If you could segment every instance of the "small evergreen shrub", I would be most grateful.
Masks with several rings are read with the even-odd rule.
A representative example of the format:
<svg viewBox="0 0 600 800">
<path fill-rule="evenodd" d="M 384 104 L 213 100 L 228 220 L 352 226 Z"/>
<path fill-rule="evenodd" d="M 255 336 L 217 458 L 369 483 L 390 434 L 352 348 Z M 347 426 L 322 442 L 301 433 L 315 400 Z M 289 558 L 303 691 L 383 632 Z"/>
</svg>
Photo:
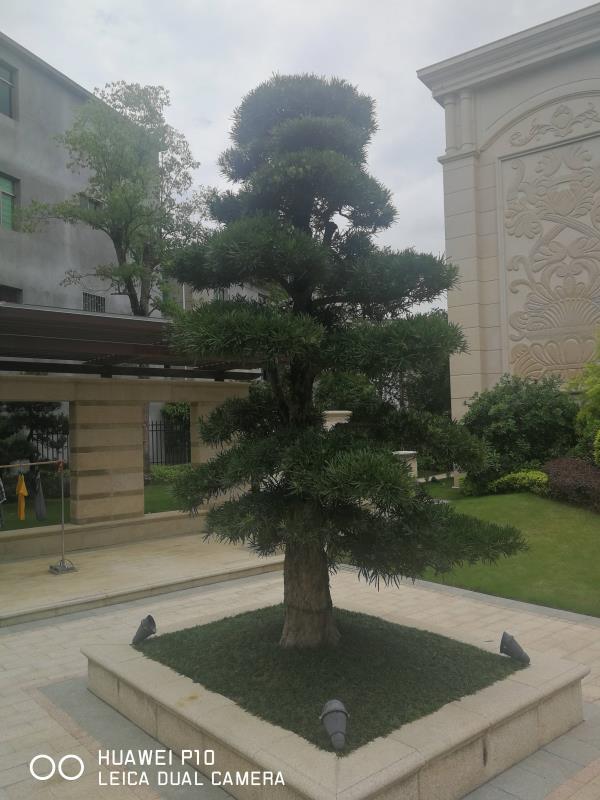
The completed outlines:
<svg viewBox="0 0 600 800">
<path fill-rule="evenodd" d="M 528 491 L 541 496 L 547 495 L 549 479 L 545 472 L 538 470 L 521 470 L 516 472 L 510 473 L 490 483 L 489 487 L 489 491 L 493 493 L 519 492 Z"/>
<path fill-rule="evenodd" d="M 543 468 L 549 479 L 548 485 L 550 496 L 556 499 L 576 504 L 600 513 L 600 468 L 580 459 L 568 458 L 559 458 L 548 462 Z"/>
</svg>

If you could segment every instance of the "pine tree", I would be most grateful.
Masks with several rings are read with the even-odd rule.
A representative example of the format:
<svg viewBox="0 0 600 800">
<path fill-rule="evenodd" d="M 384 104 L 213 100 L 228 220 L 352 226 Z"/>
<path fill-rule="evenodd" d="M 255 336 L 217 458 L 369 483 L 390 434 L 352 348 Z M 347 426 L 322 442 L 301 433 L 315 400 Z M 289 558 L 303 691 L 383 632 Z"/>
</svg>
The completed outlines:
<svg viewBox="0 0 600 800">
<path fill-rule="evenodd" d="M 234 114 L 231 136 L 234 145 L 220 156 L 221 170 L 238 189 L 213 194 L 210 205 L 217 227 L 204 243 L 183 251 L 177 268 L 178 278 L 201 290 L 247 285 L 262 288 L 270 300 L 262 304 L 243 297 L 204 303 L 175 319 L 173 343 L 196 360 L 217 359 L 262 366 L 265 381 L 252 384 L 248 398 L 229 400 L 200 422 L 203 440 L 221 448 L 209 463 L 188 468 L 175 487 L 183 506 L 192 509 L 219 495 L 223 502 L 211 508 L 207 520 L 209 534 L 229 542 L 246 542 L 262 555 L 285 550 L 283 647 L 311 647 L 336 644 L 338 637 L 330 592 L 329 574 L 342 561 L 357 566 L 359 575 L 374 583 L 421 575 L 426 569 L 445 570 L 460 562 L 489 561 L 517 552 L 522 546 L 520 532 L 460 516 L 424 496 L 392 450 L 398 449 L 402 414 L 370 392 L 369 382 L 384 374 L 422 369 L 422 364 L 463 348 L 462 333 L 440 316 L 409 314 L 412 304 L 432 300 L 455 282 L 456 271 L 441 258 L 408 249 L 400 252 L 376 245 L 375 234 L 393 224 L 395 212 L 389 191 L 366 171 L 366 149 L 376 129 L 373 101 L 343 80 L 302 75 L 273 77 L 248 94 Z M 322 419 L 327 388 L 340 381 L 355 399 L 351 423 L 325 430 Z"/>
</svg>

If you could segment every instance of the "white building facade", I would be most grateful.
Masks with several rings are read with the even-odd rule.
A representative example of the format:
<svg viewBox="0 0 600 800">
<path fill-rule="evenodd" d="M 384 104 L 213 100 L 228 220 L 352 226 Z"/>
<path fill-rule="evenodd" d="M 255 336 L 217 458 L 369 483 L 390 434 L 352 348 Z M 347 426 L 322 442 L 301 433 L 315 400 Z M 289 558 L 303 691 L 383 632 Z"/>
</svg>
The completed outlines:
<svg viewBox="0 0 600 800">
<path fill-rule="evenodd" d="M 448 294 L 449 318 L 463 327 L 470 351 L 451 358 L 452 414 L 459 419 L 466 411 L 465 402 L 475 393 L 494 385 L 504 372 L 537 378 L 550 373 L 570 378 L 592 358 L 600 325 L 600 4 L 595 5 L 418 71 L 418 75 L 445 110 L 446 152 L 440 159 L 444 172 L 446 255 L 460 270 L 460 284 Z"/>
</svg>

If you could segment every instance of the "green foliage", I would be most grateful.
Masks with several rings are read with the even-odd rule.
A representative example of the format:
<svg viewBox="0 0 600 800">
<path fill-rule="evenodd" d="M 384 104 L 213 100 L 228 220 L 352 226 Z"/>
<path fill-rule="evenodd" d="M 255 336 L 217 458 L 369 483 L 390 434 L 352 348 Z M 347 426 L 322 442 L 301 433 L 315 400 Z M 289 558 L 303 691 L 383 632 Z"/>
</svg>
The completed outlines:
<svg viewBox="0 0 600 800">
<path fill-rule="evenodd" d="M 23 213 L 24 228 L 31 229 L 48 219 L 59 219 L 71 224 L 83 224 L 108 235 L 115 248 L 115 263 L 97 265 L 89 275 L 73 270 L 66 272 L 65 284 L 84 284 L 87 280 L 108 282 L 111 293 L 128 296 L 133 314 L 147 317 L 160 302 L 160 294 L 166 287 L 163 272 L 175 250 L 203 236 L 199 216 L 203 204 L 199 196 L 191 192 L 193 170 L 198 166 L 183 135 L 166 123 L 164 111 L 169 104 L 169 94 L 163 87 L 129 84 L 122 81 L 109 84 L 79 110 L 71 127 L 57 140 L 69 154 L 71 171 L 89 173 L 88 183 L 83 192 L 57 204 L 32 203 Z"/>
<path fill-rule="evenodd" d="M 67 415 L 59 412 L 61 405 L 55 402 L 39 403 L 11 402 L 7 403 L 0 402 L 0 463 L 9 463 L 15 459 L 30 460 L 40 460 L 32 440 L 35 433 L 38 443 L 57 449 L 64 445 L 69 428 Z"/>
<path fill-rule="evenodd" d="M 483 439 L 491 450 L 485 468 L 469 475 L 469 479 L 478 490 L 483 490 L 489 482 L 507 473 L 521 469 L 536 468 L 549 459 L 567 452 L 575 442 L 575 421 L 577 406 L 573 399 L 560 388 L 560 379 L 553 377 L 546 377 L 536 381 L 516 376 L 504 375 L 494 387 L 474 396 L 462 421 L 467 430 Z"/>
<path fill-rule="evenodd" d="M 580 408 L 576 418 L 577 444 L 574 453 L 585 459 L 593 460 L 599 463 L 596 451 L 596 442 L 600 428 L 600 335 L 599 335 L 595 358 L 586 364 L 581 374 L 571 382 L 571 388 L 577 392 L 580 403 Z"/>
<path fill-rule="evenodd" d="M 205 442 L 226 447 L 209 462 L 181 472 L 174 487 L 182 505 L 192 510 L 214 497 L 229 499 L 207 512 L 207 533 L 227 541 L 246 542 L 260 553 L 317 551 L 332 570 L 342 558 L 350 561 L 368 581 L 390 581 L 481 559 L 491 561 L 518 551 L 524 545 L 517 530 L 462 519 L 418 490 L 405 465 L 391 451 L 429 443 L 449 463 L 478 463 L 483 457 L 481 444 L 462 427 L 419 410 L 398 407 L 385 394 L 385 380 L 422 378 L 431 364 L 438 367 L 466 346 L 461 331 L 441 313 L 411 314 L 413 303 L 434 300 L 456 282 L 456 269 L 434 255 L 376 246 L 375 234 L 391 224 L 395 215 L 389 191 L 367 172 L 366 148 L 376 128 L 373 102 L 344 81 L 306 76 L 276 76 L 249 94 L 234 115 L 231 147 L 221 158 L 221 168 L 238 190 L 211 194 L 207 202 L 217 227 L 194 247 L 184 250 L 176 259 L 175 274 L 199 290 L 249 285 L 269 287 L 270 303 L 260 305 L 240 296 L 234 300 L 206 302 L 175 317 L 171 343 L 199 362 L 226 360 L 236 364 L 262 367 L 265 383 L 251 387 L 249 398 L 229 400 L 199 423 Z M 321 413 L 332 406 L 352 409 L 352 422 L 325 431 Z"/>
<path fill-rule="evenodd" d="M 594 444 L 594 461 L 597 466 L 600 466 L 600 428 L 595 435 Z"/>
<path fill-rule="evenodd" d="M 191 469 L 190 465 L 186 464 L 180 465 L 152 465 L 150 473 L 151 477 L 151 482 L 154 484 L 166 484 L 171 485 L 182 478 L 180 477 Z"/>
<path fill-rule="evenodd" d="M 190 418 L 190 403 L 180 402 L 178 403 L 165 403 L 160 410 L 161 416 L 167 421 L 176 421 L 187 422 Z"/>
<path fill-rule="evenodd" d="M 490 493 L 499 493 L 528 491 L 541 496 L 548 496 L 548 475 L 544 472 L 540 470 L 521 470 L 506 475 L 490 483 L 488 489 Z"/>
</svg>

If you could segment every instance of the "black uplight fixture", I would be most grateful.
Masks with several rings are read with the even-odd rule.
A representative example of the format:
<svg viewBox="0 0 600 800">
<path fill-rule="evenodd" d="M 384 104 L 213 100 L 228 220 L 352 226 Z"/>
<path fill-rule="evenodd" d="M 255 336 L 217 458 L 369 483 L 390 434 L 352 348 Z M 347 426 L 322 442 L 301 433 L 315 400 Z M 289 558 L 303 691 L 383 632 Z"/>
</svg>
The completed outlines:
<svg viewBox="0 0 600 800">
<path fill-rule="evenodd" d="M 336 751 L 340 751 L 344 749 L 346 742 L 346 734 L 347 720 L 349 715 L 343 703 L 340 700 L 334 699 L 325 703 L 320 719 L 331 741 L 333 747 Z"/>
<path fill-rule="evenodd" d="M 132 641 L 132 645 L 137 645 L 152 635 L 156 634 L 156 623 L 152 615 L 149 615 L 142 619 L 135 635 Z"/>
<path fill-rule="evenodd" d="M 504 654 L 517 661 L 527 666 L 530 664 L 530 658 L 526 652 L 522 648 L 513 636 L 505 631 L 502 636 L 500 644 L 500 653 Z"/>
</svg>

